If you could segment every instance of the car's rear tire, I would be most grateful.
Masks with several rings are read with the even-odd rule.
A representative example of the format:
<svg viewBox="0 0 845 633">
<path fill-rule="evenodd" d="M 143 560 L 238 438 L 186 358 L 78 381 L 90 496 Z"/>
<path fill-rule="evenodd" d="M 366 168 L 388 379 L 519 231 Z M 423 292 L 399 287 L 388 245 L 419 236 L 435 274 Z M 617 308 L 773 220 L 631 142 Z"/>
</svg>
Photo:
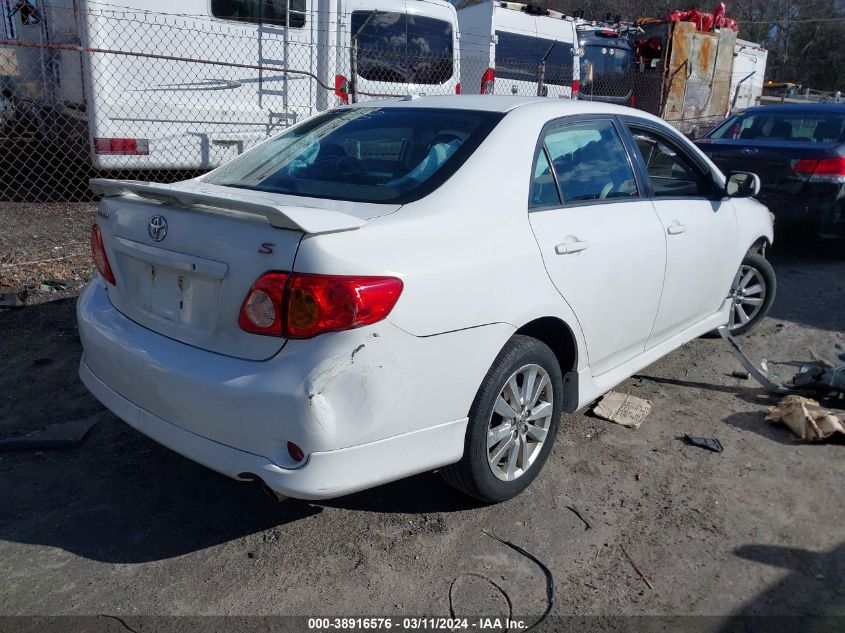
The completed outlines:
<svg viewBox="0 0 845 633">
<path fill-rule="evenodd" d="M 439 471 L 446 482 L 462 492 L 488 503 L 500 502 L 512 498 L 527 488 L 540 472 L 552 448 L 560 417 L 563 397 L 561 369 L 553 351 L 539 340 L 517 334 L 509 340 L 494 361 L 479 389 L 470 409 L 463 456 L 460 461 Z"/>
<path fill-rule="evenodd" d="M 746 333 L 754 327 L 767 315 L 775 298 L 777 287 L 775 272 L 771 265 L 762 255 L 749 253 L 745 256 L 734 280 L 728 297 L 731 301 L 731 311 L 728 329 L 732 335 L 741 335 Z"/>
</svg>

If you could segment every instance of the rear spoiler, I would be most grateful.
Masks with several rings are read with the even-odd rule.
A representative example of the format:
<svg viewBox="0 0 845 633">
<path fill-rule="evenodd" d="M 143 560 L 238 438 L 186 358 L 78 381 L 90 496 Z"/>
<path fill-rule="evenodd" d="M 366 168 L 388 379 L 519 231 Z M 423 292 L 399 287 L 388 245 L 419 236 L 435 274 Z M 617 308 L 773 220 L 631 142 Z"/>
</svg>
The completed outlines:
<svg viewBox="0 0 845 633">
<path fill-rule="evenodd" d="M 330 233 L 357 229 L 365 224 L 365 220 L 346 213 L 318 208 L 270 203 L 264 196 L 251 191 L 204 184 L 177 184 L 173 185 L 135 181 L 94 178 L 90 180 L 90 188 L 94 193 L 107 197 L 116 197 L 130 194 L 147 199 L 188 206 L 204 206 L 262 216 L 274 227 L 299 230 L 311 234 Z"/>
</svg>

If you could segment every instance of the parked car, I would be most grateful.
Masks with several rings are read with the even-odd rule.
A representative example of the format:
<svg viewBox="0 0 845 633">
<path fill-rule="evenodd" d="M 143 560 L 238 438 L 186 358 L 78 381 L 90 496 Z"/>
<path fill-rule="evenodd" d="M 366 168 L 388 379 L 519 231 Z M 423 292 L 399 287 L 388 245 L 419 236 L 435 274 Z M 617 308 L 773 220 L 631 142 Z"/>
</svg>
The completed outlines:
<svg viewBox="0 0 845 633">
<path fill-rule="evenodd" d="M 551 449 L 562 411 L 574 411 L 685 342 L 730 322 L 737 333 L 748 330 L 766 313 L 775 293 L 774 272 L 758 250 L 773 239 L 768 209 L 754 200 L 758 178 L 745 172 L 725 177 L 684 137 L 650 114 L 605 103 L 521 97 L 466 95 L 370 102 L 318 114 L 198 179 L 171 185 L 95 179 L 91 187 L 103 196 L 91 239 L 98 272 L 78 301 L 78 326 L 84 349 L 79 373 L 86 387 L 117 416 L 163 445 L 233 478 L 261 481 L 278 493 L 301 498 L 334 497 L 435 468 L 456 487 L 489 503 L 514 497 L 537 476 Z"/>
<path fill-rule="evenodd" d="M 722 170 L 751 169 L 761 177 L 762 187 L 758 199 L 769 207 L 776 217 L 776 225 L 785 227 L 799 223 L 811 228 L 814 234 L 821 237 L 845 237 L 845 104 L 801 104 L 756 107 L 742 111 L 724 121 L 696 143 Z"/>
</svg>

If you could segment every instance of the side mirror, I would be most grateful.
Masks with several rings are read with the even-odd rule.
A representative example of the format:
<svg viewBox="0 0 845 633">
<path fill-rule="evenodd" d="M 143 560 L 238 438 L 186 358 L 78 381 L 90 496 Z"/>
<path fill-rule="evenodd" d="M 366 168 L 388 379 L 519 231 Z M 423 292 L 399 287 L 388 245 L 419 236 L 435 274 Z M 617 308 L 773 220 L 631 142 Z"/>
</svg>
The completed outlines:
<svg viewBox="0 0 845 633">
<path fill-rule="evenodd" d="M 725 192 L 728 197 L 742 198 L 755 196 L 759 193 L 761 186 L 760 178 L 756 174 L 749 172 L 731 172 L 728 178 L 725 187 Z"/>
</svg>

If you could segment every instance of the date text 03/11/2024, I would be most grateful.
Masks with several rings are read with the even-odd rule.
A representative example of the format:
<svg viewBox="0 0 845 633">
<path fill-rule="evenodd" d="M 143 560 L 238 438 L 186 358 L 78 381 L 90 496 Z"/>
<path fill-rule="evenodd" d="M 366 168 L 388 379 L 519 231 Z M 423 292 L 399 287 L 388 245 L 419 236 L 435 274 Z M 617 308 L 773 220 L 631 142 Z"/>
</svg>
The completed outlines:
<svg viewBox="0 0 845 633">
<path fill-rule="evenodd" d="M 505 617 L 452 618 L 438 617 L 405 617 L 401 618 L 381 617 L 344 617 L 339 618 L 308 618 L 308 630 L 313 631 L 348 630 L 354 631 L 380 629 L 452 631 L 459 630 L 512 630 L 517 631 L 525 629 L 527 625 L 523 620 L 515 620 Z"/>
</svg>

